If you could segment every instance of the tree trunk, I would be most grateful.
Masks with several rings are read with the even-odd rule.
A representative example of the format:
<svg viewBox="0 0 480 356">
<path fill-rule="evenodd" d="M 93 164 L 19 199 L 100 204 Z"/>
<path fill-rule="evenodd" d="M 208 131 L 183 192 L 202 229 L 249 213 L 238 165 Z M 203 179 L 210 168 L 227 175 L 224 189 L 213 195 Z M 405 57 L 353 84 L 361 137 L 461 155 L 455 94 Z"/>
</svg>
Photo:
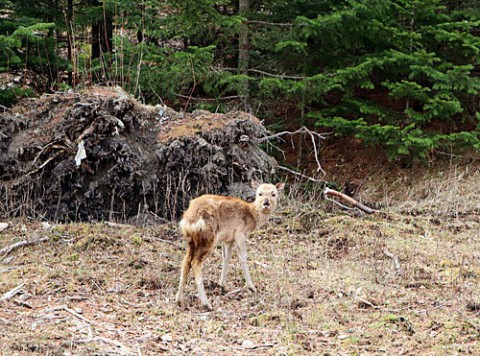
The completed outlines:
<svg viewBox="0 0 480 356">
<path fill-rule="evenodd" d="M 238 63 L 238 70 L 240 74 L 248 75 L 250 55 L 249 51 L 250 49 L 249 32 L 247 20 L 245 19 L 241 26 L 239 34 L 239 40 Z M 249 0 L 239 0 L 239 15 L 245 18 L 250 10 L 250 4 Z M 247 108 L 247 104 L 249 93 L 248 82 L 246 81 L 243 87 L 243 93 L 241 93 L 244 99 L 244 110 L 248 111 Z"/>
<path fill-rule="evenodd" d="M 102 32 L 101 29 L 101 20 L 99 20 L 96 16 L 93 20 L 92 18 L 92 25 L 91 23 L 92 28 L 91 33 L 92 37 L 91 42 L 92 49 L 91 47 L 91 57 L 92 61 L 99 58 L 101 54 L 101 50 L 100 37 Z M 94 7 L 98 7 L 100 4 L 98 0 L 91 0 L 91 6 Z"/>
<path fill-rule="evenodd" d="M 92 7 L 96 7 L 100 10 L 101 9 L 101 16 L 96 16 L 92 21 L 92 52 L 91 57 L 92 61 L 100 58 L 103 62 L 102 68 L 105 70 L 108 66 L 108 62 L 104 61 L 110 56 L 108 56 L 112 51 L 113 23 L 113 18 L 111 12 L 106 10 L 105 7 L 101 8 L 101 3 L 97 0 L 91 0 Z M 105 71 L 102 76 L 105 76 Z"/>
<path fill-rule="evenodd" d="M 73 15 L 73 0 L 68 0 L 67 3 L 66 17 L 67 35 L 68 44 L 67 45 L 67 58 L 68 62 L 72 65 L 72 69 L 76 67 L 73 61 L 73 45 L 72 31 L 73 27 L 72 23 Z M 73 70 L 68 68 L 68 85 L 73 88 L 75 84 L 73 78 Z"/>
</svg>

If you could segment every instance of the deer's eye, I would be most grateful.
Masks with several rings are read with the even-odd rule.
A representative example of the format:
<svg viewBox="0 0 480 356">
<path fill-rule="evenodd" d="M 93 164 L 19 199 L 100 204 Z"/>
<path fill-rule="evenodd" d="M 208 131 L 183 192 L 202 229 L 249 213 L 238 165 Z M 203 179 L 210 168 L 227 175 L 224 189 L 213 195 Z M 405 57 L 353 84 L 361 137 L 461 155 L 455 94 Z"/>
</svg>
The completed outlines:
<svg viewBox="0 0 480 356">
<path fill-rule="evenodd" d="M 259 196 L 263 196 L 263 193 L 258 193 Z"/>
<path fill-rule="evenodd" d="M 274 197 L 277 195 L 274 193 L 271 194 L 273 198 Z"/>
</svg>

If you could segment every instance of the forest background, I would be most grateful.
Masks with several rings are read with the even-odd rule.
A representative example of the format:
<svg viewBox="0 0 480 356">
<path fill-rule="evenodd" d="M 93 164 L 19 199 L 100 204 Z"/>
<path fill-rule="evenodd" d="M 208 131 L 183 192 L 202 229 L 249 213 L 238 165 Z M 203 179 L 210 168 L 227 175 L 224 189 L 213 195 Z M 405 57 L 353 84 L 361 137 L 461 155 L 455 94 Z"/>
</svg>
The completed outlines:
<svg viewBox="0 0 480 356">
<path fill-rule="evenodd" d="M 476 0 L 449 1 L 437 0 L 256 1 L 252 0 L 226 1 L 198 0 L 150 1 L 116 0 L 0 0 L 0 104 L 7 108 L 22 98 L 50 92 L 77 89 L 96 84 L 119 85 L 145 103 L 162 103 L 181 110 L 205 109 L 217 112 L 239 109 L 251 112 L 265 120 L 271 130 L 299 128 L 304 125 L 334 130 L 337 135 L 353 136 L 367 144 L 379 146 L 390 159 L 401 157 L 426 160 L 438 152 L 469 148 L 480 149 L 479 75 L 480 45 L 480 2 Z"/>
</svg>

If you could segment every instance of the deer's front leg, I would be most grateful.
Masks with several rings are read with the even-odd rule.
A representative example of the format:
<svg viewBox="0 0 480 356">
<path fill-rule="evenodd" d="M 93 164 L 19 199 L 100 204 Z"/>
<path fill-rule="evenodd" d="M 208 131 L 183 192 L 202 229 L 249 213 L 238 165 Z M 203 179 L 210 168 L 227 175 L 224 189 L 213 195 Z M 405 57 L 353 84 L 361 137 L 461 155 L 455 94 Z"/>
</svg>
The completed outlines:
<svg viewBox="0 0 480 356">
<path fill-rule="evenodd" d="M 244 271 L 246 282 L 247 287 L 253 292 L 256 292 L 256 289 L 252 281 L 250 273 L 248 268 L 247 261 L 246 240 L 243 236 L 242 238 L 236 239 L 235 241 L 238 254 L 241 265 Z"/>
</svg>

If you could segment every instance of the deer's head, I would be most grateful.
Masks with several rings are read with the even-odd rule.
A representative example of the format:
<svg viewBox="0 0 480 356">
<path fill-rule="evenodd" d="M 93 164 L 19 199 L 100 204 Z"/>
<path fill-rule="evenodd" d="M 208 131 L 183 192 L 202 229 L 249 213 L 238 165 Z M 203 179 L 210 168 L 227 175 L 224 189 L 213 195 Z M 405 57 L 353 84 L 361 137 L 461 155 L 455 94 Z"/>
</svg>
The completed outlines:
<svg viewBox="0 0 480 356">
<path fill-rule="evenodd" d="M 252 180 L 252 187 L 256 189 L 256 196 L 254 204 L 257 210 L 265 214 L 270 214 L 276 209 L 277 205 L 278 195 L 279 191 L 283 189 L 285 184 L 283 183 L 277 183 L 276 185 L 265 183 L 260 183 L 256 181 Z"/>
</svg>

